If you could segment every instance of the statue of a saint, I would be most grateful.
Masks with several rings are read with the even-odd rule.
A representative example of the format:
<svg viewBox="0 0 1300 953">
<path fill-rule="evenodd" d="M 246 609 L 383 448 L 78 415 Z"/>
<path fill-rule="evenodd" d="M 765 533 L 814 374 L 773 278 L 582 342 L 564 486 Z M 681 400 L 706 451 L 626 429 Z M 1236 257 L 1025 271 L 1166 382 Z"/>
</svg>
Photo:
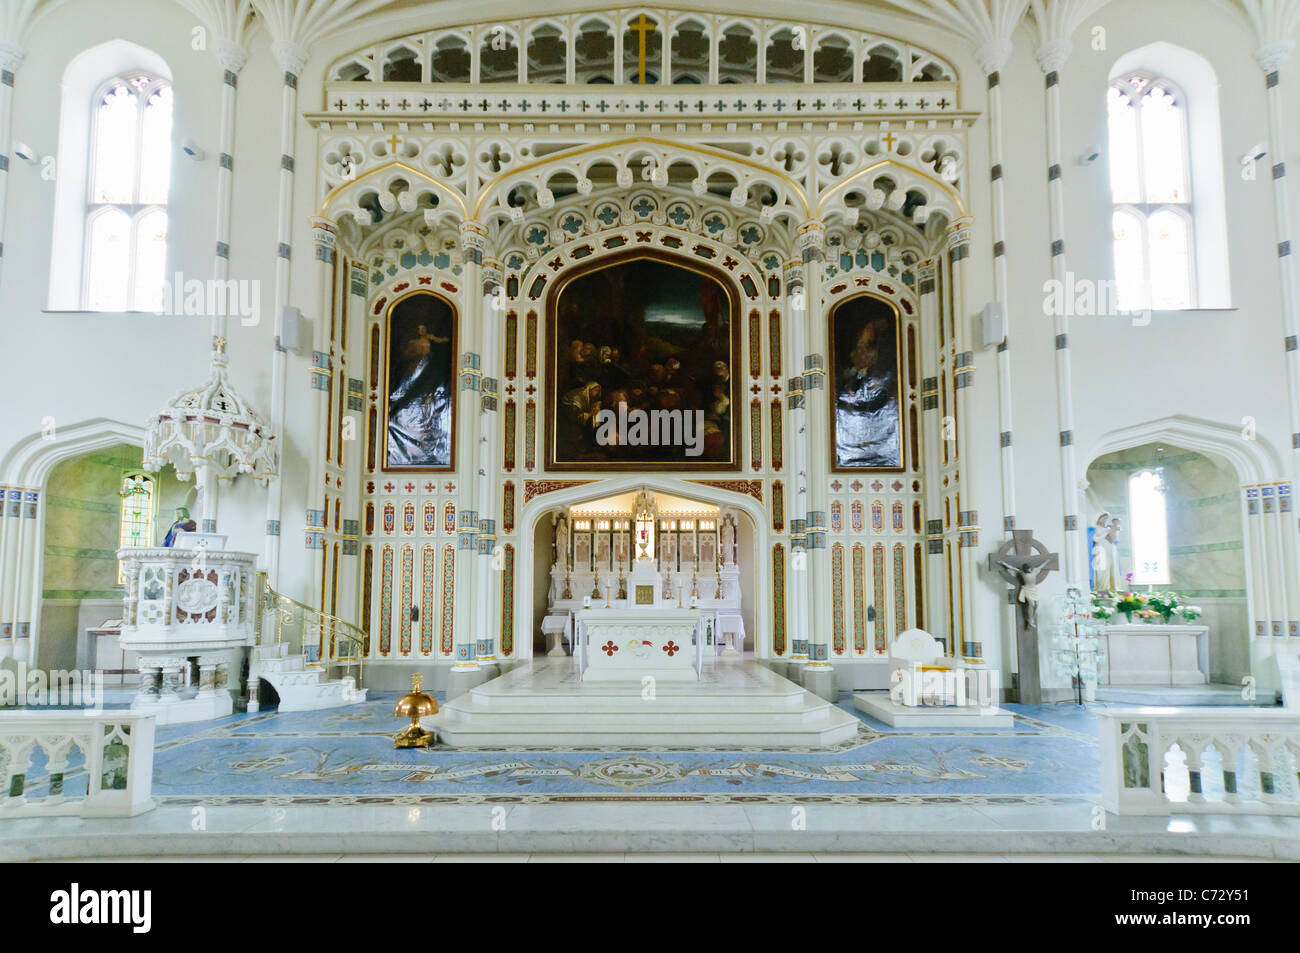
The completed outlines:
<svg viewBox="0 0 1300 953">
<path fill-rule="evenodd" d="M 556 522 L 555 543 L 556 550 L 555 557 L 555 564 L 567 570 L 569 566 L 568 558 L 569 548 L 569 536 L 567 519 L 565 515 L 561 514 Z"/>
<path fill-rule="evenodd" d="M 722 522 L 721 534 L 720 561 L 722 565 L 733 565 L 735 557 L 736 527 L 733 517 L 729 516 Z"/>
<path fill-rule="evenodd" d="M 1109 548 L 1108 556 L 1111 579 L 1108 589 L 1115 591 L 1120 589 L 1125 578 L 1122 568 L 1119 546 L 1119 540 L 1121 524 L 1119 518 L 1112 518 L 1109 523 L 1106 538 Z"/>
<path fill-rule="evenodd" d="M 1109 514 L 1104 512 L 1097 517 L 1092 540 L 1091 564 L 1093 573 L 1094 591 L 1111 591 L 1111 549 L 1107 536 L 1109 532 Z"/>
<path fill-rule="evenodd" d="M 188 509 L 182 506 L 176 508 L 176 518 L 169 529 L 163 541 L 163 546 L 169 548 L 174 547 L 178 531 L 189 532 L 196 532 L 197 524 L 190 516 Z"/>
</svg>

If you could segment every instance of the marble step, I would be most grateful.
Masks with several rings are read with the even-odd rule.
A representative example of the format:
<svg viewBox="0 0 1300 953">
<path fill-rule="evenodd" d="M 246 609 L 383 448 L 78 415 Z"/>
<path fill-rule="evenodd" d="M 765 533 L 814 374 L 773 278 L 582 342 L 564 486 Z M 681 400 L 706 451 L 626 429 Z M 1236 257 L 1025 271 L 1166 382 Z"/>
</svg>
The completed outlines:
<svg viewBox="0 0 1300 953">
<path fill-rule="evenodd" d="M 568 660 L 537 660 L 480 686 L 445 704 L 437 715 L 422 720 L 422 724 L 438 732 L 441 741 L 454 747 L 518 744 L 576 746 L 625 745 L 670 745 L 797 747 L 822 747 L 852 738 L 859 731 L 857 718 L 755 663 L 721 667 L 697 683 L 659 684 L 653 701 L 642 698 L 640 682 L 584 684 Z"/>
</svg>

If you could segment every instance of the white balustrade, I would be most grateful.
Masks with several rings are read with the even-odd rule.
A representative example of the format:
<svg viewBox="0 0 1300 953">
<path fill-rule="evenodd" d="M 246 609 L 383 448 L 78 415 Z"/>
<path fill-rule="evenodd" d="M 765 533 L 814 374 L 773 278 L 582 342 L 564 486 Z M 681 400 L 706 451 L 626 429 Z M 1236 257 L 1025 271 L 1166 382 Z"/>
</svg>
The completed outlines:
<svg viewBox="0 0 1300 953">
<path fill-rule="evenodd" d="M 84 817 L 128 817 L 151 810 L 155 805 L 151 796 L 155 726 L 155 715 L 120 711 L 48 711 L 24 709 L 0 713 L 0 819 L 33 816 L 78 815 Z M 30 777 L 36 751 L 44 752 L 45 762 L 40 777 Z M 86 775 L 87 794 L 71 796 L 66 793 L 70 785 L 80 788 L 80 775 Z M 80 753 L 79 765 L 73 767 L 73 749 Z M 43 797 L 29 796 L 32 790 L 44 791 Z"/>
<path fill-rule="evenodd" d="M 1102 795 L 1105 810 L 1117 814 L 1162 815 L 1181 813 L 1261 814 L 1300 815 L 1300 712 L 1287 709 L 1225 708 L 1122 708 L 1099 712 Z"/>
</svg>

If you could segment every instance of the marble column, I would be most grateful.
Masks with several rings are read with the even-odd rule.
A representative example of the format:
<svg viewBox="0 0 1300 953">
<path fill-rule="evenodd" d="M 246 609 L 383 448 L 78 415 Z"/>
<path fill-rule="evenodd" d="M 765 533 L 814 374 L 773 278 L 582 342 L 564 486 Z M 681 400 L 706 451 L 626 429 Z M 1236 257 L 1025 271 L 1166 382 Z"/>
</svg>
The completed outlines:
<svg viewBox="0 0 1300 953">
<path fill-rule="evenodd" d="M 4 241 L 6 232 L 8 183 L 11 157 L 13 114 L 13 102 L 15 75 L 25 57 L 25 49 L 13 43 L 0 42 L 0 265 L 3 264 Z"/>
<path fill-rule="evenodd" d="M 1269 117 L 1270 154 L 1274 162 L 1272 169 L 1276 247 L 1278 257 L 1284 356 L 1287 371 L 1289 415 L 1291 430 L 1291 482 L 1300 481 L 1300 308 L 1297 303 L 1296 252 L 1292 237 L 1292 222 L 1288 167 L 1286 161 L 1286 125 L 1282 69 L 1295 47 L 1294 41 L 1287 38 L 1276 42 L 1266 43 L 1256 51 L 1255 58 L 1264 73 Z M 1300 574 L 1300 523 L 1293 518 L 1287 521 L 1280 547 L 1291 600 L 1300 600 L 1297 578 Z M 1286 618 L 1293 621 L 1300 612 L 1294 611 Z"/>
<path fill-rule="evenodd" d="M 479 611 L 475 658 L 481 666 L 497 666 L 496 634 L 499 630 L 500 596 L 494 584 L 502 580 L 501 557 L 497 552 L 496 518 L 498 502 L 496 460 L 499 391 L 502 311 L 498 292 L 503 286 L 503 272 L 500 260 L 485 257 L 481 269 L 482 276 L 480 314 L 482 372 L 480 391 L 480 431 L 476 475 L 478 490 L 479 527 L 476 601 Z"/>
<path fill-rule="evenodd" d="M 21 502 L 16 567 L 16 585 L 14 619 L 14 656 L 34 665 L 38 656 L 39 634 L 33 622 L 39 608 L 39 593 L 41 581 L 38 575 L 38 556 L 44 522 L 43 504 L 39 490 L 29 488 L 21 490 Z"/>
<path fill-rule="evenodd" d="M 330 341 L 330 316 L 333 305 L 336 251 L 336 232 L 332 222 L 314 217 L 311 221 L 313 233 L 313 256 L 314 300 L 312 305 L 314 338 L 309 383 L 312 395 L 310 402 L 314 410 L 316 443 L 311 458 L 304 521 L 304 544 L 308 554 L 307 588 L 302 601 L 308 605 L 315 605 L 324 590 L 323 583 L 326 523 L 328 518 L 325 499 L 327 433 L 332 425 L 330 418 L 331 394 L 335 400 L 343 400 L 343 395 L 334 393 L 334 372 Z M 323 604 L 317 607 L 323 612 L 329 608 Z M 341 527 L 334 527 L 336 534 Z"/>
<path fill-rule="evenodd" d="M 804 265 L 801 259 L 786 261 L 783 269 L 784 275 L 788 346 L 786 365 L 796 373 L 787 381 L 787 403 L 789 410 L 789 442 L 794 474 L 790 481 L 790 561 L 785 589 L 789 663 L 796 668 L 805 667 L 809 659 L 809 640 L 807 611 L 808 589 L 807 585 L 806 518 L 808 495 L 807 464 L 807 413 L 802 370 L 806 354 L 807 319 L 808 309 L 804 283 Z M 756 558 L 770 558 L 769 554 L 756 554 Z M 791 678 L 801 674 L 792 670 Z"/>
<path fill-rule="evenodd" d="M 460 232 L 463 259 L 462 300 L 465 312 L 459 321 L 460 346 L 456 416 L 457 435 L 462 444 L 458 450 L 459 496 L 458 542 L 455 554 L 455 583 L 457 595 L 476 592 L 474 579 L 479 527 L 478 504 L 479 487 L 477 478 L 479 429 L 482 414 L 480 405 L 481 359 L 477 344 L 481 322 L 482 296 L 482 265 L 487 236 L 486 230 L 480 223 L 470 220 L 461 223 Z M 480 607 L 475 605 L 473 598 L 457 598 L 453 625 L 454 661 L 448 691 L 449 699 L 478 683 L 482 679 L 476 659 Z"/>
<path fill-rule="evenodd" d="M 975 462 L 972 449 L 975 418 L 974 384 L 975 378 L 974 352 L 971 339 L 972 317 L 965 301 L 971 242 L 971 220 L 959 220 L 949 228 L 949 256 L 955 331 L 953 377 L 954 407 L 957 418 L 956 437 L 958 512 L 958 550 L 962 643 L 954 646 L 954 652 L 968 658 L 983 658 L 982 639 L 976 631 L 973 606 L 976 579 L 980 523 L 976 507 Z"/>
<path fill-rule="evenodd" d="M 1061 501 L 1064 515 L 1061 565 L 1065 584 L 1087 587 L 1087 562 L 1082 551 L 1086 536 L 1079 524 L 1079 493 L 1074 438 L 1072 377 L 1068 319 L 1063 310 L 1054 315 L 1055 335 L 1055 354 Z M 1048 216 L 1051 245 L 1052 277 L 1064 287 L 1067 280 L 1066 229 L 1061 132 L 1061 105 L 1060 72 L 1069 56 L 1071 46 L 1063 39 L 1042 44 L 1034 54 L 1045 76 L 1046 120 L 1049 197 Z"/>
<path fill-rule="evenodd" d="M 811 220 L 801 225 L 797 234 L 798 246 L 803 263 L 807 320 L 807 350 L 804 363 L 804 390 L 806 406 L 808 507 L 806 517 L 809 617 L 809 655 L 804 682 L 805 688 L 829 700 L 835 699 L 834 670 L 829 660 L 831 631 L 830 616 L 831 585 L 829 552 L 827 546 L 828 459 L 831 445 L 828 401 L 831 395 L 826 381 L 827 323 L 822 301 L 825 226 L 821 221 Z"/>
<path fill-rule="evenodd" d="M 943 427 L 938 384 L 940 347 L 939 340 L 939 324 L 943 319 L 937 288 L 937 263 L 932 259 L 919 264 L 918 273 L 922 377 L 921 398 L 925 509 L 926 549 L 925 565 L 927 581 L 924 588 L 926 613 L 925 631 L 946 642 L 944 627 L 947 607 L 946 591 L 943 581 L 946 577 L 943 532 L 943 473 L 941 446 Z"/>
<path fill-rule="evenodd" d="M 309 56 L 308 48 L 292 41 L 278 40 L 272 44 L 272 52 L 282 71 L 279 176 L 277 216 L 274 309 L 275 332 L 271 370 L 271 431 L 281 443 L 281 455 L 283 460 L 288 449 L 283 445 L 286 402 L 287 351 L 282 343 L 284 310 L 290 303 L 291 256 L 298 78 Z M 270 481 L 267 505 L 265 562 L 269 580 L 274 588 L 278 583 L 279 575 L 283 478 L 281 473 Z"/>
<path fill-rule="evenodd" d="M 20 490 L 0 485 L 0 659 L 12 656 L 14 648 L 14 600 L 16 593 L 16 583 L 15 556 L 19 524 Z"/>
<path fill-rule="evenodd" d="M 1000 71 L 1012 51 L 1011 43 L 989 44 L 982 47 L 975 53 L 987 76 L 990 153 L 991 224 L 993 245 L 994 300 L 1003 310 L 1003 336 L 997 347 L 997 373 L 1001 488 L 1004 533 L 1009 535 L 1016 525 L 1016 497 L 1013 440 L 1012 387 L 1012 372 L 1010 354 L 1010 318 L 1008 312 L 1009 292 L 1006 253 L 1005 171 L 1003 165 L 1003 127 Z"/>
</svg>

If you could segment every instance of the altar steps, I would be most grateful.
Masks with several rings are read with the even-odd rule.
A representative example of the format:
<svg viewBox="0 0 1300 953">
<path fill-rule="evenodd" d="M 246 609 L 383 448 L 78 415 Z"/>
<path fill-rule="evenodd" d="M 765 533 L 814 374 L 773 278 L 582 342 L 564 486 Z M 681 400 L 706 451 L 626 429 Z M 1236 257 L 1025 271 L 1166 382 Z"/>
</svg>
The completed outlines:
<svg viewBox="0 0 1300 953">
<path fill-rule="evenodd" d="M 368 690 L 356 688 L 353 677 L 327 681 L 324 667 L 307 665 L 301 656 L 284 653 L 284 646 L 267 648 L 256 647 L 250 667 L 250 680 L 258 677 L 273 686 L 279 697 L 278 711 L 283 712 L 320 710 L 364 702 Z"/>
<path fill-rule="evenodd" d="M 659 682 L 652 698 L 644 698 L 640 681 L 582 683 L 572 659 L 540 659 L 498 677 L 445 704 L 439 714 L 422 720 L 422 724 L 437 731 L 440 742 L 455 747 L 492 747 L 504 745 L 591 747 L 614 745 L 797 748 L 829 746 L 855 737 L 860 723 L 855 717 L 755 662 L 726 661 L 708 664 L 700 682 Z"/>
</svg>

